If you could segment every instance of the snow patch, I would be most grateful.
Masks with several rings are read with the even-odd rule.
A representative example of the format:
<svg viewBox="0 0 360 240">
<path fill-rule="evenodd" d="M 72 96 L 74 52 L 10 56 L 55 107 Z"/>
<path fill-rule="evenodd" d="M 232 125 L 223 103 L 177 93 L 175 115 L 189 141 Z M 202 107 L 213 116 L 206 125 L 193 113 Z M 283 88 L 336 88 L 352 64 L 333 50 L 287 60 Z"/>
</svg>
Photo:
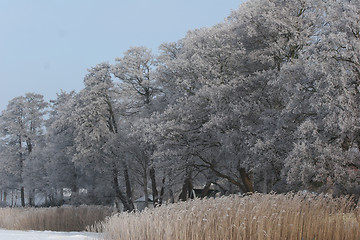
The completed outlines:
<svg viewBox="0 0 360 240">
<path fill-rule="evenodd" d="M 0 229 L 0 239 L 3 240 L 94 240 L 101 239 L 101 234 L 96 233 L 82 232 L 63 232 L 41 231 L 22 231 L 8 230 Z"/>
</svg>

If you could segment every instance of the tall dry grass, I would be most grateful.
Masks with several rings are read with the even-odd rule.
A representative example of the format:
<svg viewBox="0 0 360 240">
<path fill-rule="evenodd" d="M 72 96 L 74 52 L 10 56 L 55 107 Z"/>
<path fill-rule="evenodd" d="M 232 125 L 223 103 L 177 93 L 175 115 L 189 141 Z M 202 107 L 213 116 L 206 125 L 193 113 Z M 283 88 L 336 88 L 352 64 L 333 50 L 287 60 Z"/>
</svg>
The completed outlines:
<svg viewBox="0 0 360 240">
<path fill-rule="evenodd" d="M 0 208 L 0 228 L 3 228 L 11 230 L 37 230 L 42 231 L 46 230 L 57 231 L 85 231 L 87 226 L 95 224 L 102 221 L 113 213 L 113 209 L 104 207 L 86 206 L 75 207 L 65 206 L 66 207 L 42 208 Z"/>
<path fill-rule="evenodd" d="M 347 197 L 334 199 L 323 195 L 318 196 L 314 195 L 292 194 L 281 195 L 271 194 L 267 195 L 259 194 L 248 196 L 233 196 L 214 199 L 197 200 L 165 206 L 152 210 L 147 210 L 140 213 L 122 213 L 109 218 L 103 223 L 104 231 L 104 238 L 110 240 L 122 239 L 129 240 L 186 240 L 209 239 L 213 240 L 268 239 L 339 239 L 356 240 L 360 239 L 360 225 L 359 208 L 354 207 L 353 201 Z"/>
</svg>

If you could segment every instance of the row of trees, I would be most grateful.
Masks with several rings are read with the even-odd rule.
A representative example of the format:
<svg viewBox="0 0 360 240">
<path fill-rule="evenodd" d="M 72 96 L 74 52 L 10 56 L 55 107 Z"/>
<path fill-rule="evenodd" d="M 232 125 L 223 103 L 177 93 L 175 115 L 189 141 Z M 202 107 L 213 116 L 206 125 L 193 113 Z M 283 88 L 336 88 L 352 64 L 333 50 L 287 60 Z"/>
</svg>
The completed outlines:
<svg viewBox="0 0 360 240">
<path fill-rule="evenodd" d="M 59 198 L 63 189 L 72 189 L 72 202 L 81 201 L 103 204 L 119 201 L 127 212 L 134 209 L 134 197 L 144 195 L 146 202 L 151 194 L 155 204 L 161 204 L 164 199 L 187 199 L 195 186 L 202 186 L 204 196 L 211 186 L 215 186 L 225 194 L 237 192 L 283 192 L 291 190 L 336 191 L 342 194 L 359 192 L 360 142 L 359 122 L 360 72 L 360 0 L 252 0 L 243 4 L 228 17 L 226 21 L 215 26 L 191 31 L 178 42 L 161 44 L 157 57 L 146 47 L 131 47 L 115 64 L 101 63 L 90 69 L 84 80 L 84 88 L 78 93 L 60 92 L 56 100 L 46 103 L 41 95 L 31 93 L 12 99 L 1 115 L 1 189 L 21 189 L 21 203 L 25 206 L 25 191 L 29 198 L 28 203 L 32 206 L 35 192 L 43 192 L 51 201 Z M 83 200 L 78 191 L 83 188 L 89 193 Z"/>
</svg>

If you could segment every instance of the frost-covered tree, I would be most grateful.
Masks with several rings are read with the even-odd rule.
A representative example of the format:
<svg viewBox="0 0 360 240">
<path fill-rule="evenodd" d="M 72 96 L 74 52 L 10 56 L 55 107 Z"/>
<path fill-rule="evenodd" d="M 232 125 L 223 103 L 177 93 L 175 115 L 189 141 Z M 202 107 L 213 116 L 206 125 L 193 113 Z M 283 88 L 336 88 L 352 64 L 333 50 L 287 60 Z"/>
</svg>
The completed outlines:
<svg viewBox="0 0 360 240">
<path fill-rule="evenodd" d="M 97 173 L 97 178 L 101 178 L 102 184 L 110 181 L 112 187 L 116 197 L 121 201 L 126 211 L 132 211 L 134 207 L 131 193 L 130 177 L 128 173 L 128 167 L 125 160 L 109 147 L 109 143 L 115 138 L 118 133 L 118 117 L 115 106 L 118 99 L 111 77 L 111 66 L 105 62 L 90 69 L 88 74 L 85 76 L 84 81 L 85 88 L 80 92 L 73 116 L 76 126 L 76 134 L 74 142 L 76 149 L 74 161 L 84 168 L 94 169 Z M 119 181 L 119 169 L 123 169 L 126 189 L 126 196 L 122 190 Z M 102 191 L 103 187 L 97 185 Z"/>
<path fill-rule="evenodd" d="M 163 81 L 174 81 L 169 86 L 182 91 L 183 94 L 176 94 L 177 100 L 161 114 L 154 116 L 150 123 L 149 141 L 157 142 L 157 155 L 169 154 L 181 160 L 177 163 L 210 169 L 214 175 L 230 182 L 244 192 L 257 190 L 268 191 L 272 190 L 274 185 L 282 179 L 280 175 L 284 159 L 291 145 L 281 130 L 281 112 L 285 107 L 288 96 L 284 87 L 273 84 L 285 63 L 294 61 L 298 58 L 301 50 L 312 42 L 317 30 L 314 25 L 318 20 L 313 1 L 259 1 L 246 2 L 224 22 L 213 27 L 192 31 L 176 45 L 172 44 L 162 45 L 164 62 L 160 66 L 159 75 Z"/>
<path fill-rule="evenodd" d="M 170 43 L 161 45 L 160 49 L 161 53 L 159 57 L 159 67 L 157 73 L 159 80 L 162 84 L 166 99 L 170 104 L 174 104 L 174 107 L 169 107 L 165 112 L 158 120 L 162 119 L 167 122 L 167 126 L 169 131 L 165 130 L 171 139 L 170 133 L 176 129 L 186 131 L 184 135 L 194 139 L 199 138 L 199 143 L 204 139 L 200 139 L 198 135 L 192 135 L 192 129 L 198 128 L 202 122 L 206 122 L 208 118 L 207 108 L 200 109 L 205 105 L 201 101 L 192 96 L 196 94 L 202 87 L 212 85 L 217 86 L 223 84 L 228 81 L 227 77 L 230 73 L 235 75 L 234 66 L 243 52 L 241 44 L 238 44 L 238 38 L 229 32 L 224 24 L 219 24 L 212 28 L 206 28 L 192 31 L 183 39 L 176 43 Z M 176 148 L 182 153 L 180 159 L 188 163 L 181 166 L 174 164 L 173 167 L 184 173 L 184 185 L 190 186 L 189 182 L 193 175 L 192 156 L 188 151 L 182 151 L 184 146 L 181 139 L 178 139 L 180 147 Z M 184 128 L 178 123 L 182 120 L 187 121 L 187 116 L 195 118 L 193 127 L 188 121 Z M 154 138 L 152 141 L 158 144 L 165 140 L 166 134 L 156 140 Z M 169 164 L 178 157 L 168 155 Z M 141 126 L 145 130 L 146 132 L 146 126 Z M 164 151 L 166 147 L 161 146 Z M 159 129 L 164 129 L 158 125 Z M 175 120 L 171 117 L 178 118 Z M 170 145 L 174 145 L 173 141 Z M 154 134 L 149 133 L 150 136 Z"/>
<path fill-rule="evenodd" d="M 24 147 L 25 123 L 25 101 L 24 97 L 18 97 L 11 100 L 8 104 L 6 110 L 2 111 L 1 119 L 0 124 L 1 122 L 2 145 L 6 147 L 2 150 L 2 157 L 4 166 L 3 167 L 7 172 L 15 177 L 16 181 L 16 188 L 19 188 L 21 191 L 21 200 L 22 206 L 25 206 L 25 199 L 23 182 L 22 177 L 24 160 L 26 152 Z"/>
<path fill-rule="evenodd" d="M 38 160 L 38 167 L 35 167 L 32 162 L 32 158 L 33 150 L 38 146 L 40 149 L 43 145 L 45 123 L 44 118 L 47 111 L 48 103 L 44 101 L 43 95 L 32 93 L 25 94 L 26 108 L 26 132 L 25 139 L 27 152 L 27 156 L 28 156 L 25 160 L 25 169 L 28 170 L 28 168 L 32 167 L 33 171 L 30 170 L 31 174 L 29 175 L 25 170 L 23 177 L 29 190 L 29 205 L 34 207 L 36 184 L 33 180 L 31 175 L 46 176 L 42 170 L 44 163 L 40 160 Z M 38 185 L 40 186 L 44 184 L 41 177 L 36 180 L 42 182 Z"/>
<path fill-rule="evenodd" d="M 296 189 L 310 188 L 314 190 L 333 191 L 339 194 L 359 192 L 360 175 L 359 170 L 360 165 L 359 146 L 359 99 L 360 64 L 359 60 L 360 44 L 360 27 L 359 23 L 360 1 L 327 1 L 319 5 L 322 18 L 321 25 L 317 25 L 318 33 L 314 42 L 304 50 L 299 61 L 291 65 L 284 73 L 286 79 L 282 78 L 280 84 L 289 81 L 287 88 L 291 95 L 284 116 L 291 116 L 298 124 L 295 134 L 296 139 L 292 150 L 286 160 L 286 172 L 287 179 Z"/>
<path fill-rule="evenodd" d="M 44 116 L 46 112 L 47 103 L 43 99 L 43 95 L 32 93 L 27 93 L 25 96 L 17 97 L 9 101 L 7 108 L 2 112 L 0 122 L 1 126 L 2 142 L 4 146 L 4 152 L 2 152 L 3 158 L 6 162 L 5 168 L 14 176 L 17 178 L 17 188 L 19 188 L 21 192 L 21 202 L 22 206 L 25 206 L 25 199 L 24 182 L 29 179 L 24 178 L 24 171 L 25 161 L 30 161 L 29 157 L 38 143 L 42 140 L 44 125 Z M 33 204 L 33 189 L 30 189 L 29 196 L 29 205 Z"/>
<path fill-rule="evenodd" d="M 145 205 L 148 206 L 148 183 L 150 177 L 153 200 L 154 204 L 159 204 L 160 194 L 157 187 L 155 170 L 150 157 L 153 151 L 153 145 L 139 140 L 138 134 L 142 135 L 141 131 L 134 131 L 134 127 L 145 118 L 148 118 L 152 112 L 162 109 L 164 104 L 162 89 L 157 78 L 155 70 L 157 63 L 155 57 L 150 50 L 144 47 L 133 47 L 124 53 L 124 56 L 116 59 L 117 63 L 113 67 L 113 72 L 115 76 L 119 81 L 119 89 L 121 93 L 120 110 L 121 108 L 121 125 L 119 129 L 122 133 L 118 135 L 117 145 L 122 145 L 122 149 L 123 155 L 126 155 L 128 159 L 133 159 L 130 170 L 138 176 L 137 181 L 143 188 L 145 199 Z"/>
<path fill-rule="evenodd" d="M 71 195 L 72 201 L 75 195 L 76 196 L 80 186 L 79 187 L 81 177 L 78 168 L 75 167 L 73 160 L 75 149 L 74 141 L 76 134 L 75 122 L 71 118 L 74 110 L 77 98 L 77 94 L 73 91 L 68 93 L 61 91 L 61 93 L 57 94 L 57 99 L 51 101 L 51 106 L 49 119 L 47 120 L 46 133 L 45 140 L 46 138 L 46 145 L 43 150 L 46 160 L 45 168 L 47 173 L 48 189 L 45 190 L 50 204 L 54 204 L 59 201 L 62 202 L 62 192 L 64 188 L 68 188 L 72 191 Z"/>
</svg>

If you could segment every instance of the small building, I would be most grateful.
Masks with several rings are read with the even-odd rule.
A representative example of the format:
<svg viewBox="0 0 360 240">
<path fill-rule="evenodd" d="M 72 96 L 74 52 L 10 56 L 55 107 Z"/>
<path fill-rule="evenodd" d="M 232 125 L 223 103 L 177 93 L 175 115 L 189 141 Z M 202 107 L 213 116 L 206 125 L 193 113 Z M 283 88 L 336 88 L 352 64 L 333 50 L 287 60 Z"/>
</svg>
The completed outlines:
<svg viewBox="0 0 360 240">
<path fill-rule="evenodd" d="M 191 193 L 190 196 L 191 199 L 198 198 L 208 198 L 212 197 L 215 198 L 219 192 L 218 190 L 210 189 L 208 189 L 205 193 L 205 190 L 204 189 L 194 188 Z"/>
<path fill-rule="evenodd" d="M 145 196 L 143 196 L 135 200 L 135 206 L 138 211 L 141 211 L 145 209 L 146 207 L 146 205 Z M 148 197 L 148 206 L 149 208 L 153 208 L 153 197 L 154 196 L 150 195 Z"/>
</svg>

